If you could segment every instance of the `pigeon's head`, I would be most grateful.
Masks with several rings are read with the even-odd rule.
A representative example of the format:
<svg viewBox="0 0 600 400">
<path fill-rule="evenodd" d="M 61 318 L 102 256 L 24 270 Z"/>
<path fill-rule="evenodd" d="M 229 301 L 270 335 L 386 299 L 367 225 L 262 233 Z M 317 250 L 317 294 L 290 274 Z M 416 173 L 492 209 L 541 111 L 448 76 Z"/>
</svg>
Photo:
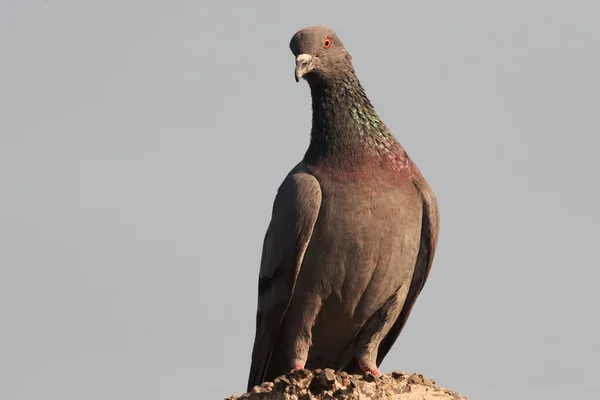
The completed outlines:
<svg viewBox="0 0 600 400">
<path fill-rule="evenodd" d="M 292 38 L 290 44 L 290 48 L 296 58 L 295 78 L 297 82 L 303 77 L 306 79 L 327 80 L 331 79 L 341 73 L 352 70 L 351 57 L 340 40 L 331 28 L 324 26 L 311 26 L 298 31 Z"/>
</svg>

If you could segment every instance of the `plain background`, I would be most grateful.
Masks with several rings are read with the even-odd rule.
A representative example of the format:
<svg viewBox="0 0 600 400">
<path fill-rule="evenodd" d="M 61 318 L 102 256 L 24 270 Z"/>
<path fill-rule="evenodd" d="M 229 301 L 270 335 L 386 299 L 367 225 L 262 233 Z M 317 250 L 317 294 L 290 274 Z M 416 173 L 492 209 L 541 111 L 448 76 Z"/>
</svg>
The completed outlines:
<svg viewBox="0 0 600 400">
<path fill-rule="evenodd" d="M 217 399 L 244 392 L 252 343 L 260 251 L 277 186 L 305 152 L 309 137 L 311 111 L 308 85 L 293 80 L 294 60 L 287 44 L 297 29 L 323 23 L 334 28 L 351 53 L 360 79 L 378 111 L 436 190 L 441 208 L 442 227 L 438 251 L 430 278 L 404 331 L 381 369 L 419 372 L 473 399 L 569 399 L 597 397 L 599 318 L 598 267 L 600 92 L 600 3 L 596 1 L 436 1 L 421 2 L 310 1 L 120 1 L 0 0 L 0 398 L 4 400 L 62 399 Z"/>
</svg>

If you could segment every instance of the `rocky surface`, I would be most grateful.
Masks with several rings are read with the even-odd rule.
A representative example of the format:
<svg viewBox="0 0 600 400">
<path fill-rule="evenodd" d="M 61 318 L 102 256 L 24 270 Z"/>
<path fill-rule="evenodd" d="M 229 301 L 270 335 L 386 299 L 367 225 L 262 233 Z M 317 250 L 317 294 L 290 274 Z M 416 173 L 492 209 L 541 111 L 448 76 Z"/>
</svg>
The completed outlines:
<svg viewBox="0 0 600 400">
<path fill-rule="evenodd" d="M 368 374 L 363 376 L 359 375 L 350 375 L 344 372 L 337 374 L 332 369 L 318 370 L 313 371 L 305 370 L 294 371 L 284 376 L 280 376 L 272 382 L 267 382 L 260 386 L 255 386 L 251 392 L 238 396 L 232 396 L 225 400 L 326 400 L 330 399 L 359 400 L 467 400 L 458 394 L 447 389 L 435 386 L 435 382 L 419 374 L 409 374 L 397 371 L 378 377 Z"/>
</svg>

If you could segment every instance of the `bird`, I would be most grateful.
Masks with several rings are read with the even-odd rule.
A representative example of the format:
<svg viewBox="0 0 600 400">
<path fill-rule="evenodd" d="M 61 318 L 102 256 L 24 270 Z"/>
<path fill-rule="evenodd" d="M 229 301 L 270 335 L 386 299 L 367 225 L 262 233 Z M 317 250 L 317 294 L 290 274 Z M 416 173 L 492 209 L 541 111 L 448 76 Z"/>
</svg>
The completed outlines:
<svg viewBox="0 0 600 400">
<path fill-rule="evenodd" d="M 310 26 L 295 32 L 289 44 L 295 59 L 295 81 L 304 79 L 310 87 L 312 103 L 312 125 L 309 145 L 302 159 L 289 173 L 278 188 L 273 204 L 271 219 L 264 238 L 259 273 L 255 336 L 247 390 L 294 370 L 324 368 L 380 376 L 379 366 L 402 331 L 429 274 L 437 245 L 439 229 L 438 203 L 433 190 L 399 142 L 380 118 L 357 77 L 350 54 L 334 31 L 326 26 Z"/>
</svg>

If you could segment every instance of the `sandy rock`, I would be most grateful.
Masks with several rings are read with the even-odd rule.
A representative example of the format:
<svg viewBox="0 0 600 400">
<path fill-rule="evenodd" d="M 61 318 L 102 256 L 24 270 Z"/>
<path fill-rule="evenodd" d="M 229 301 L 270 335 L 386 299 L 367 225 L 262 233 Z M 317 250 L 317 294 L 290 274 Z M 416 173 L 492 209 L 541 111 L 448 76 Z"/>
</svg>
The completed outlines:
<svg viewBox="0 0 600 400">
<path fill-rule="evenodd" d="M 445 388 L 436 387 L 434 381 L 419 374 L 410 375 L 404 372 L 397 371 L 378 377 L 369 374 L 363 375 L 350 375 L 344 372 L 337 374 L 330 369 L 312 371 L 304 369 L 304 370 L 293 371 L 277 378 L 272 382 L 267 382 L 253 388 L 251 392 L 238 396 L 232 396 L 225 400 L 353 400 L 466 400 L 466 398 Z"/>
</svg>

